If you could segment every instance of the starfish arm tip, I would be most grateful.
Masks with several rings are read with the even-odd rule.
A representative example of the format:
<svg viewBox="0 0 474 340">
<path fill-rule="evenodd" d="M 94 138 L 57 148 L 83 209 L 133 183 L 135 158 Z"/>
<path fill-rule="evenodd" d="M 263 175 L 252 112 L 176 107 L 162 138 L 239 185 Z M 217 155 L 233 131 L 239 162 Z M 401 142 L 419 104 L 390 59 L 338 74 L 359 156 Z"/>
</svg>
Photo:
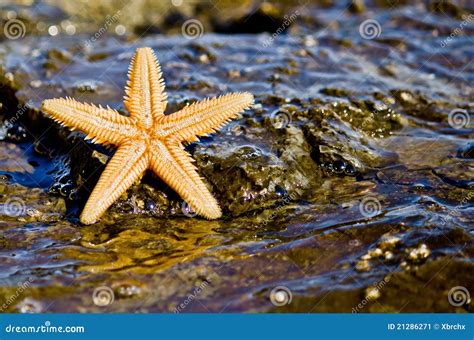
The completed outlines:
<svg viewBox="0 0 474 340">
<path fill-rule="evenodd" d="M 89 225 L 96 223 L 97 220 L 94 218 L 93 218 L 84 212 L 80 215 L 80 221 L 82 224 Z"/>
<path fill-rule="evenodd" d="M 249 106 L 253 104 L 255 99 L 253 94 L 249 92 L 244 92 L 240 93 L 242 94 L 249 104 Z"/>
<path fill-rule="evenodd" d="M 201 210 L 200 215 L 204 217 L 209 220 L 213 220 L 218 219 L 222 217 L 222 211 L 217 201 L 213 196 L 212 199 L 208 201 L 205 208 L 203 209 L 198 209 Z"/>
<path fill-rule="evenodd" d="M 219 210 L 213 213 L 206 216 L 205 217 L 210 220 L 213 220 L 218 219 L 222 217 L 222 213 L 219 208 Z"/>
<path fill-rule="evenodd" d="M 56 100 L 54 99 L 46 99 L 45 101 L 44 99 L 41 105 L 41 110 L 43 111 L 47 111 L 51 105 Z"/>
</svg>

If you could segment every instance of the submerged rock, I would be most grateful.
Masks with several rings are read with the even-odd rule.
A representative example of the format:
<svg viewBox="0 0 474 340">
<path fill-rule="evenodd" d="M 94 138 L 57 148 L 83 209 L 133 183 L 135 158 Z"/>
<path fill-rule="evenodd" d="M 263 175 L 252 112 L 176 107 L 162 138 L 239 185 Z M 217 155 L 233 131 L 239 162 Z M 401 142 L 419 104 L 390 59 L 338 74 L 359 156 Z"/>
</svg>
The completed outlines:
<svg viewBox="0 0 474 340">
<path fill-rule="evenodd" d="M 244 133 L 224 132 L 203 140 L 198 147 L 193 146 L 188 150 L 195 156 L 201 173 L 211 186 L 225 212 L 235 216 L 270 207 L 282 200 L 281 190 L 294 200 L 312 199 L 324 176 L 355 176 L 369 169 L 388 164 L 392 161 L 375 141 L 400 129 L 401 123 L 397 115 L 390 109 L 374 112 L 370 111 L 375 102 L 347 104 L 343 103 L 318 104 L 310 97 L 281 97 L 270 92 L 268 79 L 274 70 L 262 64 L 259 73 L 249 69 L 239 78 L 229 83 L 225 79 L 227 69 L 245 64 L 251 53 L 241 54 L 241 60 L 235 60 L 233 41 L 239 38 L 239 45 L 245 44 L 248 49 L 257 49 L 258 37 L 219 38 L 210 36 L 197 43 L 190 44 L 174 38 L 150 39 L 147 44 L 155 48 L 164 67 L 172 108 L 181 107 L 193 97 L 232 91 L 252 91 L 256 96 L 258 104 L 230 126 L 243 128 Z M 6 84 L 15 95 L 15 100 L 21 103 L 28 97 L 28 109 L 20 118 L 32 133 L 41 134 L 41 126 L 52 123 L 38 112 L 42 100 L 53 97 L 70 96 L 98 104 L 109 105 L 125 113 L 121 100 L 129 59 L 133 52 L 133 46 L 119 48 L 105 46 L 93 53 L 103 55 L 99 59 L 90 56 L 86 50 L 80 49 L 81 53 L 73 57 L 69 50 L 76 50 L 79 37 L 66 38 L 60 50 L 48 46 L 47 40 L 41 38 L 34 43 L 37 57 L 27 64 L 32 71 L 25 73 L 19 67 L 10 70 L 14 84 Z M 81 140 L 81 135 L 53 125 L 48 131 L 48 138 L 60 140 L 68 158 L 51 190 L 71 199 L 78 193 L 82 203 L 91 190 L 104 166 L 103 158 L 111 155 L 108 151 Z M 136 185 L 115 206 L 116 211 L 151 214 L 157 216 L 183 213 L 176 206 L 180 205 L 180 199 L 161 184 L 153 185 L 146 181 Z M 166 53 L 168 46 L 179 44 L 181 52 L 212 51 L 212 57 L 193 76 L 206 81 L 206 85 L 197 85 L 191 88 L 174 90 L 176 82 L 189 83 L 190 64 L 173 64 L 174 56 Z M 17 64 L 29 57 L 15 43 L 5 46 L 7 53 L 5 63 L 8 67 L 10 59 L 15 58 Z M 298 43 L 283 37 L 280 45 L 290 50 Z M 292 67 L 304 68 L 309 61 L 302 56 Z M 101 72 L 109 81 L 97 81 L 97 72 Z M 136 202 L 153 202 L 152 209 L 144 209 L 144 203 Z M 285 58 L 279 57 L 281 63 L 286 64 Z M 12 111 L 5 110 L 8 117 Z M 267 53 L 267 58 L 276 58 Z"/>
</svg>

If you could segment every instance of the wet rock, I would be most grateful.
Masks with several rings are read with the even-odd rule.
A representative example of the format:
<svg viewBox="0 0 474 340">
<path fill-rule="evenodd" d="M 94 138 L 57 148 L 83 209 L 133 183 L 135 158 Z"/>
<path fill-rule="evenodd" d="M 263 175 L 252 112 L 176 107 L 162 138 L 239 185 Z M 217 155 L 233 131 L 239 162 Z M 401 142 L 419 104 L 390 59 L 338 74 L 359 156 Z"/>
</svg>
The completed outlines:
<svg viewBox="0 0 474 340">
<path fill-rule="evenodd" d="M 468 159 L 473 159 L 474 157 L 474 143 L 470 143 L 458 151 L 458 157 Z"/>
<path fill-rule="evenodd" d="M 435 174 L 436 174 L 445 181 L 450 184 L 461 187 L 461 188 L 472 189 L 474 184 L 474 167 L 472 161 L 468 159 L 450 158 L 443 161 L 441 165 L 434 170 Z"/>
<path fill-rule="evenodd" d="M 401 241 L 402 240 L 398 237 L 393 235 L 385 235 L 381 240 L 379 244 L 379 247 L 383 250 L 390 250 L 395 248 Z"/>
<path fill-rule="evenodd" d="M 7 129 L 5 140 L 13 142 L 25 142 L 28 138 L 28 136 L 27 132 L 23 126 L 18 124 L 16 124 Z"/>
<path fill-rule="evenodd" d="M 30 298 L 27 298 L 17 304 L 16 308 L 18 313 L 25 313 L 32 314 L 41 313 L 44 309 L 44 307 L 40 301 L 34 300 Z"/>
<path fill-rule="evenodd" d="M 308 122 L 303 128 L 308 141 L 314 148 L 312 155 L 318 163 L 323 165 L 328 171 L 333 173 L 352 176 L 360 172 L 364 172 L 369 168 L 386 165 L 394 160 L 395 155 L 378 147 L 376 141 L 371 138 L 377 136 L 382 136 L 388 132 L 393 131 L 392 125 L 398 127 L 397 118 L 390 113 L 376 114 L 349 106 L 334 103 L 333 105 L 325 108 L 310 111 L 311 117 L 315 117 L 316 122 Z M 358 130 L 353 130 L 350 126 L 357 126 Z"/>
<path fill-rule="evenodd" d="M 116 286 L 115 289 L 118 298 L 133 298 L 138 296 L 142 294 L 142 290 L 139 285 L 132 283 L 128 283 L 124 282 L 126 283 L 121 283 Z"/>
<path fill-rule="evenodd" d="M 283 184 L 283 174 L 282 163 L 276 156 L 261 149 L 251 146 L 245 146 L 234 148 L 227 152 L 221 147 L 212 147 L 212 152 L 206 151 L 205 156 L 195 152 L 198 165 L 202 172 L 210 177 L 214 188 L 219 191 L 220 201 L 223 201 L 233 215 L 238 215 L 249 210 L 256 207 L 261 207 L 266 202 L 269 207 L 278 197 L 276 190 L 277 186 Z M 232 178 L 232 183 L 228 183 L 227 178 Z"/>
<path fill-rule="evenodd" d="M 369 261 L 365 260 L 360 260 L 362 261 L 357 262 L 356 267 L 355 267 L 358 272 L 365 272 L 370 270 L 370 265 Z"/>
<path fill-rule="evenodd" d="M 280 27 L 287 28 L 287 27 L 283 25 L 285 21 L 284 14 L 281 10 L 271 3 L 263 3 L 254 8 L 249 8 L 247 13 L 242 16 L 242 17 L 224 21 L 217 19 L 214 23 L 214 28 L 216 32 L 221 33 L 233 34 L 242 33 L 256 33 L 267 32 L 272 33 L 277 31 Z M 290 21 L 287 26 L 291 25 Z"/>
<path fill-rule="evenodd" d="M 366 9 L 363 1 L 361 0 L 354 0 L 353 2 L 352 0 L 348 8 L 350 12 L 356 14 L 360 14 L 366 11 Z"/>
<path fill-rule="evenodd" d="M 430 251 L 426 244 L 421 244 L 420 246 L 416 248 L 409 251 L 408 254 L 408 259 L 413 262 L 415 263 L 419 263 L 425 261 L 429 256 L 431 252 Z"/>
</svg>

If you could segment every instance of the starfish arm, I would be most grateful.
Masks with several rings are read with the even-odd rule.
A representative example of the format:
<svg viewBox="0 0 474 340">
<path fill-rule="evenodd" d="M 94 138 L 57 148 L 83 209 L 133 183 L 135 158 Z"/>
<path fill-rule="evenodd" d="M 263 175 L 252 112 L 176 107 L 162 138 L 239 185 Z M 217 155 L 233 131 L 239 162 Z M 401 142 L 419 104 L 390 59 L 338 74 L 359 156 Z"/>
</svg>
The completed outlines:
<svg viewBox="0 0 474 340">
<path fill-rule="evenodd" d="M 254 99 L 252 94 L 248 93 L 233 93 L 226 95 L 210 99 L 206 99 L 200 102 L 194 103 L 173 114 L 165 116 L 159 117 L 155 124 L 155 133 L 161 137 L 170 136 L 177 140 L 190 142 L 197 141 L 196 136 L 202 136 L 214 132 L 234 117 L 240 112 L 252 105 Z"/>
<path fill-rule="evenodd" d="M 124 104 L 129 112 L 131 117 L 136 119 L 139 124 L 146 128 L 152 127 L 154 119 L 163 115 L 166 107 L 166 94 L 164 90 L 165 87 L 160 66 L 156 57 L 152 49 L 148 48 L 138 48 L 134 56 L 130 65 L 128 74 L 129 78 L 125 91 Z"/>
<path fill-rule="evenodd" d="M 64 126 L 68 127 L 72 130 L 77 129 L 87 134 L 86 139 L 91 139 L 95 142 L 100 143 L 108 143 L 116 145 L 122 143 L 125 139 L 135 135 L 137 132 L 133 121 L 129 118 L 121 115 L 116 111 L 110 108 L 104 108 L 84 103 L 78 102 L 70 98 L 60 98 L 45 100 L 42 105 L 42 110 L 49 116 Z"/>
<path fill-rule="evenodd" d="M 195 212 L 209 219 L 215 219 L 221 217 L 222 213 L 216 200 L 210 192 L 197 172 L 192 159 L 185 151 L 183 147 L 179 142 L 169 143 L 157 139 L 152 142 L 150 150 L 150 167 L 154 172 L 157 175 L 182 197 Z"/>
<path fill-rule="evenodd" d="M 132 143 L 128 142 L 120 146 L 106 167 L 90 196 L 80 217 L 81 222 L 85 224 L 93 224 L 110 206 L 121 195 L 136 181 L 142 177 L 148 166 L 148 159 L 146 151 L 146 144 L 142 142 L 136 143 Z"/>
</svg>

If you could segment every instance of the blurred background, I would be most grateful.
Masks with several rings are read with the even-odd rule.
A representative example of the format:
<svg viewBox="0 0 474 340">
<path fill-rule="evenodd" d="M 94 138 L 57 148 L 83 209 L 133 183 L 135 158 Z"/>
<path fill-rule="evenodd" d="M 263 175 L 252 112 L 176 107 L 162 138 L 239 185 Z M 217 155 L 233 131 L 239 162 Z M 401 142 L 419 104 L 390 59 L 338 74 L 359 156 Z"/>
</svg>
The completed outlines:
<svg viewBox="0 0 474 340">
<path fill-rule="evenodd" d="M 25 23 L 28 34 L 48 35 L 90 33 L 95 32 L 102 27 L 106 28 L 104 33 L 130 38 L 134 38 L 156 33 L 173 34 L 181 32 L 183 23 L 190 18 L 199 20 L 205 33 L 227 33 L 231 34 L 246 33 L 275 32 L 291 15 L 296 9 L 300 13 L 291 23 L 292 28 L 286 32 L 311 33 L 327 25 L 328 20 L 340 19 L 341 9 L 348 14 L 362 14 L 379 10 L 396 9 L 405 5 L 417 6 L 433 13 L 441 13 L 450 17 L 459 19 L 472 12 L 473 2 L 465 0 L 454 1 L 432 0 L 419 1 L 391 0 L 368 1 L 360 0 L 351 1 L 343 0 L 337 1 L 327 0 L 313 1 L 309 0 L 289 1 L 238 1 L 220 0 L 216 1 L 180 0 L 161 1 L 155 0 L 115 1 L 109 0 L 79 1 L 43 0 L 2 0 L 0 4 L 2 27 L 4 22 L 16 18 Z M 324 17 L 319 16 L 320 12 L 324 13 Z M 4 32 L 0 32 L 1 37 Z"/>
</svg>

